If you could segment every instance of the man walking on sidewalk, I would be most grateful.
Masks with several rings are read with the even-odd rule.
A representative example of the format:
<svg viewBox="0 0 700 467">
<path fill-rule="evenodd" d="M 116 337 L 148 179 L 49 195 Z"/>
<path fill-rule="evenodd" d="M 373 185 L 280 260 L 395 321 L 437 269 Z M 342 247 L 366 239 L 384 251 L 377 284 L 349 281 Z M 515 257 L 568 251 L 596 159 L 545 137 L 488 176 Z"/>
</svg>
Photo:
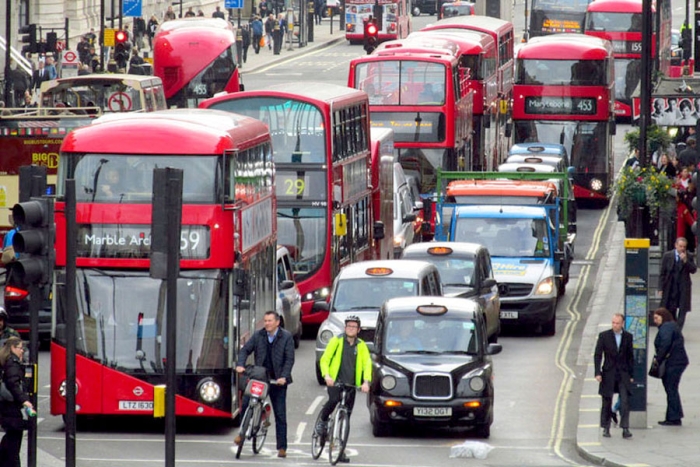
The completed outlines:
<svg viewBox="0 0 700 467">
<path fill-rule="evenodd" d="M 600 333 L 596 345 L 594 355 L 594 364 L 595 378 L 599 383 L 599 393 L 602 397 L 601 418 L 601 426 L 603 430 L 603 437 L 610 437 L 610 429 L 612 409 L 612 400 L 615 393 L 619 393 L 620 399 L 620 426 L 623 430 L 623 438 L 628 439 L 632 437 L 629 427 L 629 396 L 631 387 L 633 366 L 633 337 L 631 333 L 623 330 L 623 314 L 615 313 L 612 318 L 612 329 Z"/>
<path fill-rule="evenodd" d="M 680 236 L 675 243 L 675 249 L 667 252 L 662 256 L 659 278 L 659 289 L 662 294 L 660 307 L 665 308 L 671 312 L 676 320 L 678 329 L 682 331 L 684 325 L 686 313 L 691 311 L 691 304 L 692 282 L 690 276 L 698 270 L 691 254 L 687 252 L 687 240 Z"/>
</svg>

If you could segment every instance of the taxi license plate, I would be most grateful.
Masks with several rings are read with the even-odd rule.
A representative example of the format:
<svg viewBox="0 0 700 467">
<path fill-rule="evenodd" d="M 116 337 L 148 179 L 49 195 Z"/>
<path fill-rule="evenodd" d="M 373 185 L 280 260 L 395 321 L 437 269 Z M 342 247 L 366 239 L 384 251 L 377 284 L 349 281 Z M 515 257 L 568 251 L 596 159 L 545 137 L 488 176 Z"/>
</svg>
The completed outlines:
<svg viewBox="0 0 700 467">
<path fill-rule="evenodd" d="M 500 318 L 503 319 L 518 319 L 518 312 L 516 311 L 500 311 Z"/>
<path fill-rule="evenodd" d="M 452 415 L 452 407 L 414 407 L 413 411 L 415 417 L 447 417 Z"/>
<path fill-rule="evenodd" d="M 153 401 L 119 401 L 119 410 L 144 411 L 153 411 Z"/>
</svg>

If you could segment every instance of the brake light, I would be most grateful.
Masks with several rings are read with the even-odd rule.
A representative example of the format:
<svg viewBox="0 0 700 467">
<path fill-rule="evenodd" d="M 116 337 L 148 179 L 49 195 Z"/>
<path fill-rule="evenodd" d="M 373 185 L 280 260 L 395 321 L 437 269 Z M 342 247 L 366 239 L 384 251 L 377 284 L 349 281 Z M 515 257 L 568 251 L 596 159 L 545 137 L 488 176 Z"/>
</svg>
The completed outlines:
<svg viewBox="0 0 700 467">
<path fill-rule="evenodd" d="M 29 291 L 19 288 L 11 286 L 6 286 L 4 290 L 4 296 L 5 300 L 19 301 L 23 300 L 29 295 Z"/>
</svg>

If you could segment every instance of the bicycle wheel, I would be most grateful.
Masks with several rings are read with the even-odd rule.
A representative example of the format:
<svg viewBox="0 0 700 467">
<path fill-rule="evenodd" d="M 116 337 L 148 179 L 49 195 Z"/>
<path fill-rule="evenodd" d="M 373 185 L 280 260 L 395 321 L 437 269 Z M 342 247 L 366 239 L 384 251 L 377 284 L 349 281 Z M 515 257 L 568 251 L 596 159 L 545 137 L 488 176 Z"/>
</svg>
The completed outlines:
<svg viewBox="0 0 700 467">
<path fill-rule="evenodd" d="M 249 430 L 253 413 L 253 408 L 249 405 L 244 414 L 240 428 L 239 435 L 241 439 L 237 447 L 236 455 L 236 459 L 239 459 L 246 439 L 249 437 Z"/>
<path fill-rule="evenodd" d="M 335 415 L 328 451 L 329 451 L 329 461 L 331 465 L 336 465 L 341 457 L 343 456 L 349 433 L 349 424 L 348 415 L 345 410 L 339 410 Z"/>
<path fill-rule="evenodd" d="M 312 458 L 315 460 L 319 458 L 323 450 L 326 440 L 326 433 L 319 435 L 316 428 L 318 427 L 321 420 L 321 416 L 320 412 L 316 420 L 316 424 L 313 431 L 312 436 L 311 448 Z"/>
<path fill-rule="evenodd" d="M 256 404 L 253 420 L 254 421 L 253 430 L 253 435 L 252 439 L 253 443 L 253 452 L 256 454 L 260 453 L 265 442 L 267 434 L 267 427 L 263 425 L 261 421 L 262 417 L 262 404 Z"/>
</svg>

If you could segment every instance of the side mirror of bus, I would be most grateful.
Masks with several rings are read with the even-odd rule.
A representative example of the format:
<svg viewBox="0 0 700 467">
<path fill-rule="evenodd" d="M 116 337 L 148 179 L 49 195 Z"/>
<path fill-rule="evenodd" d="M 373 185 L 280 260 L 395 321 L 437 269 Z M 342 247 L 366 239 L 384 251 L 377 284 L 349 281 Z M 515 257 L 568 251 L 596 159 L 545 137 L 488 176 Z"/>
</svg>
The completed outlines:
<svg viewBox="0 0 700 467">
<path fill-rule="evenodd" d="M 290 280 L 282 280 L 279 285 L 279 291 L 286 290 L 293 288 L 295 284 L 295 282 Z"/>
<path fill-rule="evenodd" d="M 383 222 L 379 221 L 375 221 L 373 224 L 373 236 L 375 240 L 380 240 L 385 238 L 385 227 Z"/>
<path fill-rule="evenodd" d="M 234 268 L 233 271 L 233 294 L 238 297 L 242 297 L 246 295 L 246 286 L 247 282 L 246 275 L 247 274 L 245 270 L 241 268 Z"/>
</svg>

